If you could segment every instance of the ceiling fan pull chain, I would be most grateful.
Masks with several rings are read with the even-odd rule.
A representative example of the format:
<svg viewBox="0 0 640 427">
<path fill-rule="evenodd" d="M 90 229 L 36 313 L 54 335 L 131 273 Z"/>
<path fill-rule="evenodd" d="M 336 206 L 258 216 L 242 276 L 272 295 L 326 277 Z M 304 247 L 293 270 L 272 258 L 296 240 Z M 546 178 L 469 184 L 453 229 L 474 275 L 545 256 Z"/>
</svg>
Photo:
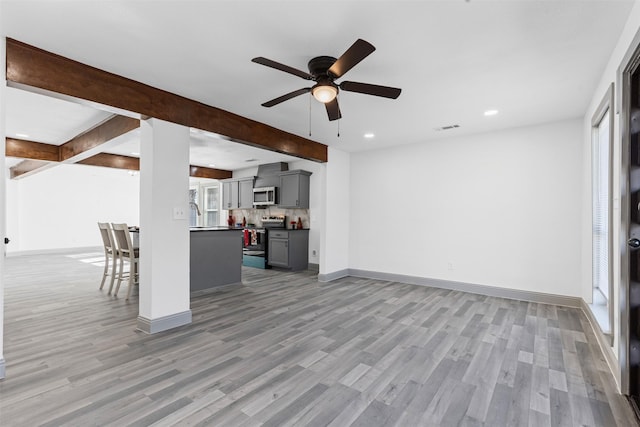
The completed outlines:
<svg viewBox="0 0 640 427">
<path fill-rule="evenodd" d="M 311 131 L 311 113 L 312 95 L 310 95 L 309 98 L 309 136 L 310 138 L 312 134 Z"/>
<path fill-rule="evenodd" d="M 337 121 L 337 129 L 338 127 L 337 136 L 339 139 L 340 135 L 340 123 L 341 119 L 339 118 Z"/>
</svg>

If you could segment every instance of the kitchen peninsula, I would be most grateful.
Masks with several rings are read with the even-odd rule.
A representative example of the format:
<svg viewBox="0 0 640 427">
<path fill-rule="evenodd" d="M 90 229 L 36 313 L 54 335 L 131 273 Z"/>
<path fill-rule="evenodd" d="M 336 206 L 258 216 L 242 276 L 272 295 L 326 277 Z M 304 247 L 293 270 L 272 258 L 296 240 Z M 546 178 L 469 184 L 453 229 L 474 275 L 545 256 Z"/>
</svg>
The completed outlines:
<svg viewBox="0 0 640 427">
<path fill-rule="evenodd" d="M 225 226 L 216 227 L 195 227 L 190 229 L 190 292 L 199 291 L 241 282 L 242 250 L 242 230 Z"/>
</svg>

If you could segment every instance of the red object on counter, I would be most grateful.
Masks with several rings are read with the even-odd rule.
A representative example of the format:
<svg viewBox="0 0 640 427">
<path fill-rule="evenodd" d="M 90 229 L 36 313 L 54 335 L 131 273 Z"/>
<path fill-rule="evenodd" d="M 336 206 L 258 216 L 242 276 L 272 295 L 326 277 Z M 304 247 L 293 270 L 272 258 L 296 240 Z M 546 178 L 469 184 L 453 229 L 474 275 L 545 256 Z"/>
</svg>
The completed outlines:
<svg viewBox="0 0 640 427">
<path fill-rule="evenodd" d="M 303 224 L 300 217 L 298 217 L 297 226 L 296 228 L 299 229 L 303 229 Z"/>
<path fill-rule="evenodd" d="M 244 246 L 248 246 L 250 245 L 249 230 L 245 229 L 244 232 Z"/>
</svg>

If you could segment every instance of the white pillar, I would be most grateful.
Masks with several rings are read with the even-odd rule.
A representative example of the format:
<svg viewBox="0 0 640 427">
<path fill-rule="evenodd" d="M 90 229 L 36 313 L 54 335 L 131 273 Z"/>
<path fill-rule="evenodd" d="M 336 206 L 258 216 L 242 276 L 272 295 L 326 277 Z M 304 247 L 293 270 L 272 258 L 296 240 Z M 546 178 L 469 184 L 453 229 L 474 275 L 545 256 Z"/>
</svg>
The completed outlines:
<svg viewBox="0 0 640 427">
<path fill-rule="evenodd" d="M 189 270 L 190 254 L 190 239 L 188 217 L 189 161 L 189 128 L 157 119 L 141 120 L 140 203 L 140 272 L 138 329 L 148 333 L 154 333 L 191 323 Z"/>
<path fill-rule="evenodd" d="M 0 234 L 2 249 L 0 255 L 0 378 L 5 378 L 5 364 L 3 351 L 4 303 L 4 284 L 5 266 L 6 246 L 3 241 L 6 235 L 6 181 L 5 152 L 5 144 L 2 144 L 2 148 L 0 148 L 0 169 L 1 173 L 0 184 Z M 6 134 L 5 118 L 6 96 L 6 38 L 1 36 L 0 41 L 1 46 L 0 49 L 0 136 L 5 142 Z M 0 12 L 2 8 L 2 2 L 0 2 Z M 4 34 L 1 30 L 0 34 Z"/>
<path fill-rule="evenodd" d="M 350 157 L 349 153 L 329 147 L 328 152 L 328 159 L 325 170 L 324 203 L 325 212 L 320 244 L 320 266 L 318 280 L 324 282 L 330 281 L 349 275 L 349 242 L 350 238 L 349 231 L 350 211 Z"/>
</svg>

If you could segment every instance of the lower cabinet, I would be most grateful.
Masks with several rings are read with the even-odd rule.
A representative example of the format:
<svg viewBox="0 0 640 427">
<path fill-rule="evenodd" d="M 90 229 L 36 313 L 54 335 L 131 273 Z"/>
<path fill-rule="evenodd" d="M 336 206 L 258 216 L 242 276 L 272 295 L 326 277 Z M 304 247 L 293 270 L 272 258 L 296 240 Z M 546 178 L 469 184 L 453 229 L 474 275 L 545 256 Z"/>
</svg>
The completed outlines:
<svg viewBox="0 0 640 427">
<path fill-rule="evenodd" d="M 300 270 L 304 270 L 308 268 L 308 240 L 309 230 L 289 230 L 283 231 L 268 230 L 268 265 L 276 267 L 287 268 L 295 271 Z"/>
</svg>

